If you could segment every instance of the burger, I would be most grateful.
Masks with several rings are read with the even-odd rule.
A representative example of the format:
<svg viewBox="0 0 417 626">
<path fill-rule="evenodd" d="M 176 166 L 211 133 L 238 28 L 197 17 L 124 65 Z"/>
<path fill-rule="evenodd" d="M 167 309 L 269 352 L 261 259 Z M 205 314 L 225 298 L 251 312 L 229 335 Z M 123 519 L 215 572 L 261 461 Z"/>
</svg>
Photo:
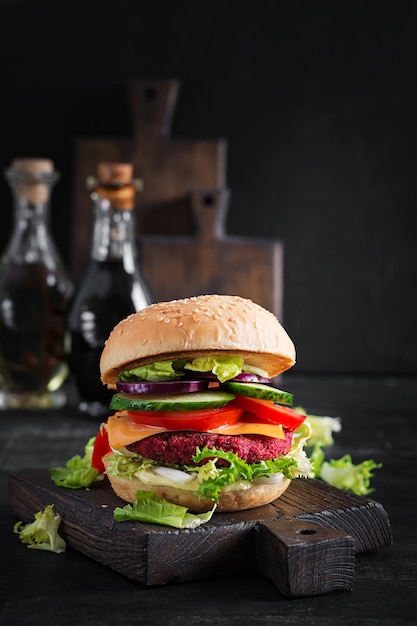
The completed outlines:
<svg viewBox="0 0 417 626">
<path fill-rule="evenodd" d="M 96 435 L 92 464 L 101 472 L 106 474 L 115 493 L 126 502 L 134 503 L 139 490 L 150 491 L 166 501 L 183 506 L 196 514 L 216 508 L 216 512 L 245 510 L 270 503 L 284 493 L 293 478 L 311 475 L 311 465 L 302 447 L 311 433 L 305 416 L 292 408 L 293 395 L 274 386 L 274 378 L 295 364 L 295 346 L 274 314 L 252 301 L 238 296 L 205 295 L 150 305 L 121 321 L 112 331 L 105 344 L 100 361 L 101 382 L 115 392 L 109 405 L 112 413 Z"/>
</svg>

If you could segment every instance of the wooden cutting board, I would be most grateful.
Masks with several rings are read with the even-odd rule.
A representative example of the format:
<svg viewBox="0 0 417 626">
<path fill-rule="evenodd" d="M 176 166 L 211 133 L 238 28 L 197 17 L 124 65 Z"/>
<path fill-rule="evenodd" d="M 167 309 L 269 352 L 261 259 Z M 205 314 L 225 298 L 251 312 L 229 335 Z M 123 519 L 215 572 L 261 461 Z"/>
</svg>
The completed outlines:
<svg viewBox="0 0 417 626">
<path fill-rule="evenodd" d="M 86 190 L 86 178 L 96 175 L 98 161 L 128 161 L 134 164 L 134 175 L 143 181 L 143 190 L 137 197 L 136 218 L 136 236 L 142 268 L 156 301 L 168 300 L 206 293 L 237 294 L 251 299 L 273 312 L 282 321 L 283 254 L 282 241 L 238 236 L 226 236 L 224 226 L 229 199 L 226 171 L 227 140 L 223 139 L 206 140 L 171 138 L 171 124 L 175 111 L 180 85 L 178 80 L 139 80 L 132 83 L 129 93 L 131 108 L 132 133 L 130 137 L 78 138 L 75 143 L 73 229 L 71 269 L 74 280 L 79 281 L 87 264 L 92 236 L 92 202 Z"/>
<path fill-rule="evenodd" d="M 170 137 L 171 125 L 177 102 L 180 84 L 177 79 L 166 80 L 140 80 L 132 82 L 127 95 L 130 107 L 132 132 L 128 137 L 78 137 L 75 142 L 73 222 L 73 257 L 71 261 L 71 269 L 75 280 L 79 278 L 88 259 L 92 233 L 92 202 L 86 187 L 87 178 L 97 174 L 97 164 L 101 161 L 122 161 L 134 163 L 134 178 L 142 179 L 143 189 L 139 195 L 136 216 L 137 234 L 154 233 L 167 235 L 192 232 L 192 221 L 184 201 L 191 188 L 221 188 L 225 186 L 226 163 L 226 142 L 222 140 L 179 139 Z M 120 98 L 125 100 L 126 94 L 121 92 Z"/>
<path fill-rule="evenodd" d="M 392 539 L 389 519 L 382 505 L 376 501 L 333 488 L 320 481 L 299 479 L 294 481 L 280 499 L 269 505 L 248 511 L 231 514 L 217 514 L 207 523 L 193 530 L 181 530 L 153 524 L 114 521 L 112 512 L 115 507 L 125 505 L 111 490 L 107 479 L 86 490 L 69 490 L 55 486 L 46 469 L 10 475 L 9 503 L 19 519 L 28 522 L 33 521 L 34 514 L 51 503 L 62 518 L 60 532 L 69 546 L 124 575 L 146 585 L 160 585 L 257 571 L 272 581 L 280 593 L 287 597 L 313 596 L 339 590 L 352 590 L 354 582 L 355 554 L 374 551 L 391 545 Z"/>
<path fill-rule="evenodd" d="M 139 251 L 144 274 L 149 281 L 155 300 L 159 301 L 212 293 L 238 295 L 251 299 L 272 312 L 282 321 L 283 269 L 283 244 L 279 241 L 226 235 L 224 226 L 229 196 L 228 190 L 200 190 L 192 190 L 189 195 L 189 202 L 195 226 L 195 233 L 189 236 L 161 236 L 143 235 L 139 240 Z"/>
</svg>

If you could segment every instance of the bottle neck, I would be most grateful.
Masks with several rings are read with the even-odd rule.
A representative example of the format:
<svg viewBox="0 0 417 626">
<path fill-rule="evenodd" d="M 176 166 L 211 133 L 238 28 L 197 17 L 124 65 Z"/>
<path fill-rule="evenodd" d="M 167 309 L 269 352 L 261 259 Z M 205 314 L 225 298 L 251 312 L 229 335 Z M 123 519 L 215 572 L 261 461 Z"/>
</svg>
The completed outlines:
<svg viewBox="0 0 417 626">
<path fill-rule="evenodd" d="M 135 248 L 135 227 L 134 214 L 132 210 L 115 209 L 107 198 L 97 197 L 94 203 L 94 221 L 91 257 L 94 261 L 103 262 L 107 261 L 122 262 L 126 271 L 132 274 L 135 270 L 136 261 Z"/>
<path fill-rule="evenodd" d="M 45 262 L 46 258 L 54 256 L 56 252 L 49 228 L 49 203 L 47 198 L 42 201 L 33 201 L 20 193 L 15 193 L 15 209 L 14 214 L 15 224 L 9 246 L 8 250 L 8 254 L 20 262 L 30 263 Z"/>
</svg>

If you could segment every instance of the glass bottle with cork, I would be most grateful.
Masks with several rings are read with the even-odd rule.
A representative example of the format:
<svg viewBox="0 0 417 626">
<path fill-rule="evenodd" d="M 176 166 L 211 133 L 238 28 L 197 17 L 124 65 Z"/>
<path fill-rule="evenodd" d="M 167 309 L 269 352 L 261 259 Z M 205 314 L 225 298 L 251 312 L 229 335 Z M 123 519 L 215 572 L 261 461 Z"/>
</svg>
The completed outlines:
<svg viewBox="0 0 417 626">
<path fill-rule="evenodd" d="M 51 190 L 60 176 L 50 159 L 18 158 L 3 172 L 14 196 L 14 225 L 10 239 L 0 262 L 0 408 L 32 409 L 62 407 L 67 400 L 62 385 L 68 375 L 66 316 L 69 302 L 73 292 L 73 286 L 56 246 L 50 230 L 49 219 Z"/>
<path fill-rule="evenodd" d="M 99 361 L 104 344 L 113 327 L 125 317 L 147 306 L 153 300 L 140 268 L 135 238 L 135 202 L 139 186 L 132 178 L 134 165 L 126 163 L 102 162 L 97 165 L 97 179 L 91 178 L 87 181 L 94 210 L 92 241 L 90 256 L 85 272 L 73 301 L 68 318 L 68 324 L 71 340 L 71 348 L 69 358 L 70 370 L 80 396 L 79 408 L 84 413 L 98 417 L 107 413 L 112 394 L 100 381 Z"/>
</svg>

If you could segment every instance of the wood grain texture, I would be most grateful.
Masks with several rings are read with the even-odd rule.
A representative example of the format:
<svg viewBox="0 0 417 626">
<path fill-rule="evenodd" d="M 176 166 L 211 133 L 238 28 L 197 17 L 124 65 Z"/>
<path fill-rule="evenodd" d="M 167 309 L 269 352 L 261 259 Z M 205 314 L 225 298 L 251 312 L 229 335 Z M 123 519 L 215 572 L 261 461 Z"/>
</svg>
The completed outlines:
<svg viewBox="0 0 417 626">
<path fill-rule="evenodd" d="M 328 528 L 341 529 L 355 540 L 356 553 L 372 552 L 382 547 L 388 547 L 392 542 L 392 535 L 389 518 L 382 504 L 371 499 L 332 487 L 321 481 L 314 481 L 314 489 L 311 488 L 311 481 L 299 480 L 297 484 L 297 489 L 289 489 L 279 501 L 279 508 L 283 510 L 289 515 L 308 521 L 313 521 Z"/>
<path fill-rule="evenodd" d="M 354 577 L 354 540 L 343 532 L 326 528 L 317 524 L 307 523 L 296 518 L 284 518 L 260 524 L 258 543 L 258 561 L 259 571 L 274 582 L 278 589 L 287 597 L 312 596 L 339 590 L 347 591 L 353 589 Z"/>
<path fill-rule="evenodd" d="M 182 582 L 254 571 L 259 572 L 271 580 L 282 594 L 290 598 L 324 594 L 332 591 L 353 589 L 355 553 L 389 546 L 391 542 L 389 520 L 383 508 L 364 498 L 351 498 L 350 494 L 329 488 L 315 480 L 293 482 L 282 498 L 265 507 L 231 514 L 217 514 L 209 523 L 192 530 L 180 530 L 153 524 L 114 521 L 112 512 L 115 507 L 125 504 L 112 492 L 107 479 L 86 490 L 69 490 L 55 487 L 45 469 L 11 475 L 10 480 L 9 499 L 11 508 L 22 520 L 31 521 L 35 512 L 52 503 L 62 518 L 61 531 L 68 545 L 129 578 L 147 585 L 160 585 L 171 582 Z"/>
</svg>

